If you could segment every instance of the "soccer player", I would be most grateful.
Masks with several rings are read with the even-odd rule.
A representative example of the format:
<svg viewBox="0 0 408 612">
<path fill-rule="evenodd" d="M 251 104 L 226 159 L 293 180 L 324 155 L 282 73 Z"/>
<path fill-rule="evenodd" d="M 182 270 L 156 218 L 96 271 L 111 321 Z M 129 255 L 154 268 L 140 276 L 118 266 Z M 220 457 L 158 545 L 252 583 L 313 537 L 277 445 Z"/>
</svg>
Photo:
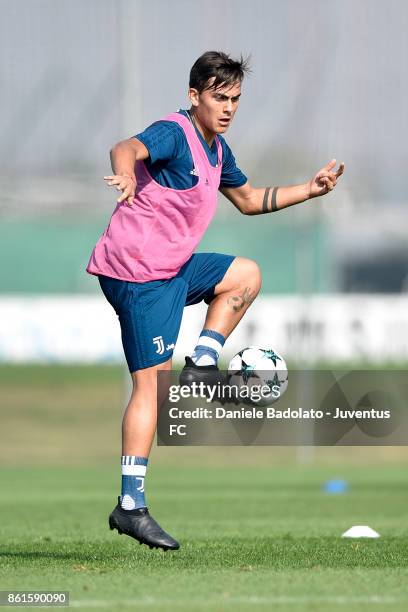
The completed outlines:
<svg viewBox="0 0 408 612">
<path fill-rule="evenodd" d="M 98 276 L 102 291 L 119 316 L 124 351 L 133 382 L 133 391 L 123 418 L 122 435 L 122 488 L 118 503 L 109 518 L 110 527 L 152 547 L 178 550 L 179 544 L 159 526 L 149 514 L 144 495 L 144 484 L 149 455 L 156 428 L 157 416 L 157 372 L 171 369 L 171 361 L 178 334 L 184 307 L 204 300 L 208 305 L 204 326 L 192 356 L 186 358 L 186 365 L 181 376 L 184 381 L 208 381 L 218 377 L 217 359 L 225 342 L 261 289 L 261 276 L 258 265 L 252 260 L 237 256 L 213 253 L 194 253 L 216 210 L 218 191 L 224 194 L 240 212 L 246 215 L 268 214 L 331 192 L 344 169 L 344 163 L 335 171 L 336 159 L 332 160 L 303 185 L 254 188 L 236 165 L 234 157 L 222 135 L 227 131 L 238 109 L 244 75 L 249 69 L 247 59 L 233 60 L 226 53 L 210 51 L 198 58 L 190 72 L 188 95 L 191 105 L 189 110 L 179 110 L 154 123 L 138 135 L 115 145 L 111 151 L 112 175 L 104 177 L 106 183 L 121 192 L 108 226 L 94 248 L 86 271 Z"/>
</svg>

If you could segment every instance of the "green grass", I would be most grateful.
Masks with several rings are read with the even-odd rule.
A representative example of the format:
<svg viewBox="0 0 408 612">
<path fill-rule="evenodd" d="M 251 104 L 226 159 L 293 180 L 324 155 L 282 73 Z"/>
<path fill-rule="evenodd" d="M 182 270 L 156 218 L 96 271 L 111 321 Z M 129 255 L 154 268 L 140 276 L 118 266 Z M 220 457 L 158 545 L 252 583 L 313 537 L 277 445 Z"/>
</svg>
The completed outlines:
<svg viewBox="0 0 408 612">
<path fill-rule="evenodd" d="M 86 610 L 159 610 L 190 611 L 275 610 L 279 611 L 376 610 L 406 611 L 408 604 L 408 509 L 404 450 L 368 449 L 321 449 L 304 464 L 295 463 L 296 450 L 253 448 L 154 449 L 146 483 L 147 497 L 153 516 L 183 545 L 179 552 L 153 551 L 108 529 L 107 517 L 115 502 L 120 479 L 117 441 L 123 395 L 121 371 L 116 368 L 0 368 L 2 432 L 0 483 L 0 589 L 22 589 L 70 590 L 71 607 Z M 382 534 L 379 540 L 342 540 L 342 532 L 355 524 L 367 524 Z M 325 495 L 321 486 L 328 478 L 345 478 L 351 487 L 344 495 Z"/>
<path fill-rule="evenodd" d="M 73 604 L 85 609 L 87 600 L 91 606 L 119 610 L 124 607 L 154 610 L 310 609 L 326 609 L 330 606 L 359 610 L 375 605 L 380 609 L 405 610 L 408 604 L 408 547 L 406 473 L 404 468 L 342 470 L 342 475 L 350 481 L 350 491 L 344 495 L 328 496 L 321 491 L 322 482 L 333 473 L 331 469 L 287 467 L 276 472 L 263 466 L 257 469 L 228 467 L 212 468 L 151 466 L 148 480 L 148 497 L 154 516 L 183 544 L 179 552 L 152 551 L 128 538 L 109 531 L 106 517 L 114 503 L 118 480 L 117 470 L 92 468 L 11 468 L 2 472 L 0 499 L 3 517 L 1 522 L 0 581 L 2 589 L 27 589 L 69 590 Z M 354 524 L 368 524 L 380 532 L 381 539 L 353 541 L 340 538 L 341 533 Z"/>
</svg>

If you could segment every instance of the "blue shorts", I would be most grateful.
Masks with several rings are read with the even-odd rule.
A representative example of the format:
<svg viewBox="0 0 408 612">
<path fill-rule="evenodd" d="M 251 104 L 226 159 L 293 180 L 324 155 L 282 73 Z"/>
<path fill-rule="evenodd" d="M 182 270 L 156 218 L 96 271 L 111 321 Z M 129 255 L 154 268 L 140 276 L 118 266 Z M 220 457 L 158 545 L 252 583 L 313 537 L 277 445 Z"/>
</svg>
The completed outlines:
<svg viewBox="0 0 408 612">
<path fill-rule="evenodd" d="M 116 312 L 121 326 L 122 342 L 129 369 L 132 372 L 164 362 L 171 358 L 178 336 L 184 307 L 204 300 L 207 304 L 213 299 L 215 286 L 221 281 L 235 257 L 228 255 L 212 253 L 199 253 L 193 255 L 182 267 L 176 276 L 170 279 L 152 281 L 144 283 L 130 282 L 100 275 L 99 280 L 103 293 Z"/>
</svg>

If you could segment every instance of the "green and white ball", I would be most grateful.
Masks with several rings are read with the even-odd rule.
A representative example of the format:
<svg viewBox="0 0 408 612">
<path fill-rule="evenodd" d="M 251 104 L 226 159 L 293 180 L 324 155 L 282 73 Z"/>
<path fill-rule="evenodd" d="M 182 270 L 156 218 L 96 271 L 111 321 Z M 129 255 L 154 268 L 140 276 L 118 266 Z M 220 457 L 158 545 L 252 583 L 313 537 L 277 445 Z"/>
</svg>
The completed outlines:
<svg viewBox="0 0 408 612">
<path fill-rule="evenodd" d="M 240 351 L 233 357 L 228 366 L 229 384 L 236 385 L 241 388 L 245 386 L 254 391 L 248 399 L 243 399 L 244 403 L 261 407 L 270 406 L 279 399 L 286 391 L 288 384 L 288 371 L 285 361 L 282 356 L 272 349 L 255 346 L 250 346 Z M 255 393 L 255 389 L 259 389 L 262 388 L 260 394 Z M 258 395 L 262 396 L 258 399 Z"/>
</svg>

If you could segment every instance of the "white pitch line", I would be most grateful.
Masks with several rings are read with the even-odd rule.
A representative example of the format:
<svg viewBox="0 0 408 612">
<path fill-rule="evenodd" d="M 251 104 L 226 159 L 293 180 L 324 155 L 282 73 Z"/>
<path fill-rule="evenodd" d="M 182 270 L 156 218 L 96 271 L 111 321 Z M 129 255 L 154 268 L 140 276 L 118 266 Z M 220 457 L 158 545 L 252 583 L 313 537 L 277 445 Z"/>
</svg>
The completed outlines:
<svg viewBox="0 0 408 612">
<path fill-rule="evenodd" d="M 408 599 L 376 595 L 368 596 L 292 596 L 263 596 L 221 597 L 217 598 L 188 600 L 179 600 L 179 605 L 185 604 L 190 606 L 193 604 L 201 605 L 206 604 L 210 605 L 229 604 L 309 604 L 320 603 L 345 605 L 356 604 L 391 604 L 402 603 Z M 115 605 L 127 607 L 155 605 L 168 605 L 170 600 L 151 597 L 145 597 L 132 600 L 115 600 Z M 86 600 L 70 600 L 70 607 L 74 607 L 78 608 L 83 607 L 108 608 L 112 606 L 112 601 L 84 599 Z"/>
</svg>

